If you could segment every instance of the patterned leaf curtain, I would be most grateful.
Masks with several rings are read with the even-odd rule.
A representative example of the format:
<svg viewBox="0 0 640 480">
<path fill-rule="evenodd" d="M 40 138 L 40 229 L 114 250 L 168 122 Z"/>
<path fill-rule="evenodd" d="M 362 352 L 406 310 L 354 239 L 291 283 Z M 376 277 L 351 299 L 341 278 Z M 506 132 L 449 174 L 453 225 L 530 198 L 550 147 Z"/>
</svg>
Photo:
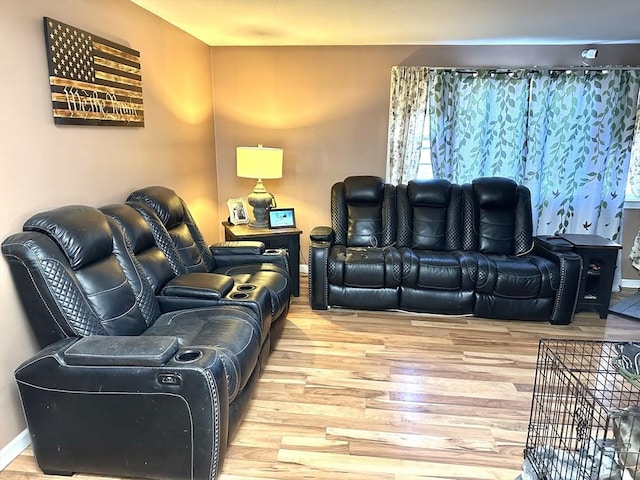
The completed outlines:
<svg viewBox="0 0 640 480">
<path fill-rule="evenodd" d="M 387 176 L 386 181 L 393 184 L 406 183 L 417 176 L 420 159 L 424 127 L 427 120 L 427 100 L 429 76 L 429 69 L 425 67 L 392 67 L 390 108 L 387 163 Z"/>
<path fill-rule="evenodd" d="M 435 70 L 430 73 L 430 94 L 429 99 L 432 161 L 435 178 L 445 178 L 457 183 L 464 183 L 481 176 L 505 176 L 524 184 L 531 190 L 534 213 L 534 231 L 538 234 L 563 233 L 589 233 L 620 241 L 622 212 L 640 87 L 640 72 L 633 70 L 538 72 L 533 71 L 504 74 L 493 72 L 462 73 L 453 71 Z M 619 267 L 616 280 L 621 279 Z"/>
<path fill-rule="evenodd" d="M 472 72 L 463 72 L 448 70 L 435 70 L 430 72 L 429 99 L 431 156 L 434 178 L 444 178 L 456 183 L 465 183 L 482 176 L 499 176 L 512 178 L 520 181 L 523 177 L 526 152 L 527 114 L 529 94 L 529 78 L 525 71 L 504 73 L 486 71 Z"/>
<path fill-rule="evenodd" d="M 582 233 L 597 234 L 616 241 L 620 241 L 621 220 L 634 130 L 640 77 L 638 71 L 630 70 L 613 71 L 532 73 L 531 99 L 529 115 L 528 150 L 524 183 L 531 190 L 538 233 Z"/>
</svg>

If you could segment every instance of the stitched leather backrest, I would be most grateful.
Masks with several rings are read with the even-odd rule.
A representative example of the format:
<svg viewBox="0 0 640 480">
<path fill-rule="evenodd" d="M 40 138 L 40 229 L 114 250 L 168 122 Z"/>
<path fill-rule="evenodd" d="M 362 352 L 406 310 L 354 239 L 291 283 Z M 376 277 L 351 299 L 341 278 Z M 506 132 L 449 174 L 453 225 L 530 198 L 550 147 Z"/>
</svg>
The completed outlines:
<svg viewBox="0 0 640 480">
<path fill-rule="evenodd" d="M 336 243 L 352 247 L 383 247 L 394 244 L 397 232 L 395 187 L 389 184 L 385 184 L 381 178 L 373 176 L 354 176 L 332 185 L 331 197 L 332 226 L 334 230 Z"/>
<path fill-rule="evenodd" d="M 166 227 L 170 228 L 181 223 L 184 217 L 184 213 L 181 200 L 174 191 L 165 187 L 157 186 L 150 186 L 133 192 L 128 196 L 127 201 L 140 201 L 147 204 L 158 216 Z"/>
<path fill-rule="evenodd" d="M 154 292 L 158 293 L 162 287 L 176 276 L 171 264 L 163 252 L 156 243 L 150 226 L 140 213 L 130 205 L 122 204 L 114 204 L 99 208 L 104 214 L 112 218 L 121 230 L 128 247 Z"/>
<path fill-rule="evenodd" d="M 115 218 L 109 216 L 109 222 L 113 235 L 114 253 L 123 272 L 134 293 L 136 299 L 136 303 L 144 319 L 147 326 L 151 325 L 161 313 L 158 301 L 156 295 L 156 288 L 152 285 L 143 268 L 133 251 L 131 243 L 126 236 L 122 228 L 122 224 L 118 222 Z M 155 268 L 157 271 L 166 273 L 167 266 L 162 264 L 163 262 L 154 261 L 146 263 L 148 268 Z M 161 251 L 152 248 L 142 252 L 141 256 L 148 260 L 145 254 L 149 253 L 152 258 Z M 150 275 L 157 280 L 164 273 L 158 273 Z"/>
<path fill-rule="evenodd" d="M 178 253 L 186 272 L 211 272 L 215 267 L 215 261 L 201 233 L 183 200 L 172 190 L 160 186 L 153 186 L 134 191 L 128 196 L 127 201 L 137 208 L 135 203 L 143 203 L 153 210 L 163 224 L 171 241 Z M 170 259 L 171 254 L 166 250 L 167 246 L 156 237 L 158 245 Z M 154 236 L 160 233 L 154 231 Z"/>
<path fill-rule="evenodd" d="M 510 179 L 498 177 L 482 177 L 474 180 L 469 184 L 463 186 L 465 204 L 464 223 L 464 249 L 469 250 L 477 250 L 484 253 L 515 255 L 522 254 L 530 250 L 533 240 L 532 215 L 530 193 L 527 188 Z"/>
<path fill-rule="evenodd" d="M 22 268 L 28 270 L 28 276 L 24 272 L 13 278 L 19 279 L 18 289 L 24 288 L 30 293 L 23 301 L 45 303 L 44 308 L 52 312 L 47 318 L 30 318 L 30 322 L 54 321 L 59 323 L 54 330 L 63 338 L 67 336 L 82 336 L 98 334 L 121 335 L 136 335 L 142 333 L 148 326 L 137 304 L 135 295 L 114 252 L 112 229 L 107 219 L 97 208 L 82 206 L 68 206 L 37 214 L 25 222 L 23 236 L 14 236 L 11 242 L 21 244 L 12 250 L 15 261 L 22 264 Z M 41 295 L 44 290 L 48 295 Z"/>
<path fill-rule="evenodd" d="M 462 200 L 461 187 L 446 180 L 414 180 L 405 185 L 398 185 L 398 247 L 409 247 L 413 249 L 448 251 L 461 249 L 462 244 L 461 227 Z"/>
</svg>

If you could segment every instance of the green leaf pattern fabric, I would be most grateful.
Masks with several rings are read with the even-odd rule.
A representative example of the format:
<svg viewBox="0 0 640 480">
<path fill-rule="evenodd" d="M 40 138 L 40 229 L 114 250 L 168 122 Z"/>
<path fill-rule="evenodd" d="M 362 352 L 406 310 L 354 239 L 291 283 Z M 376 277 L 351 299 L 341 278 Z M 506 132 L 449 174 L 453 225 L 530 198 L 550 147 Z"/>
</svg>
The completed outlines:
<svg viewBox="0 0 640 480">
<path fill-rule="evenodd" d="M 501 176 L 511 178 L 529 187 L 532 193 L 536 234 L 569 233 L 598 234 L 615 241 L 620 241 L 621 219 L 638 103 L 639 74 L 637 70 L 619 70 L 587 71 L 578 69 L 566 71 L 526 71 L 501 72 L 491 71 L 463 72 L 452 70 L 430 70 L 429 105 L 432 162 L 435 178 L 444 178 L 457 183 L 464 183 L 481 176 Z"/>
<path fill-rule="evenodd" d="M 464 72 L 449 70 L 434 70 L 430 72 L 429 97 L 431 157 L 435 178 L 442 178 L 459 183 L 468 182 L 477 177 L 488 176 L 499 176 L 519 179 L 523 178 L 526 149 L 527 114 L 529 91 L 529 78 L 525 72 Z"/>
<path fill-rule="evenodd" d="M 610 71 L 533 73 L 531 80 L 531 94 L 525 175 L 523 182 L 531 190 L 538 233 L 581 233 L 598 234 L 615 241 L 620 241 L 622 212 L 635 124 L 640 79 L 637 70 L 611 70 Z"/>
</svg>

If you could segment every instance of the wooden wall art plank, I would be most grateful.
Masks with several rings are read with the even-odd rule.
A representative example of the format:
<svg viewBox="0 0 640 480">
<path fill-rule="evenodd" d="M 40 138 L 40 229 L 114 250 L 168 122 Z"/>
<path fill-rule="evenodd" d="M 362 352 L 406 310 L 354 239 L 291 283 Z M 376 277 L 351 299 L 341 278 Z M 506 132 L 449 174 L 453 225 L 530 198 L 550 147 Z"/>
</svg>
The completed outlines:
<svg viewBox="0 0 640 480">
<path fill-rule="evenodd" d="M 122 126 L 137 127 L 144 127 L 144 115 L 140 58 L 140 52 L 47 17 L 43 17 L 54 123 L 64 125 Z"/>
</svg>

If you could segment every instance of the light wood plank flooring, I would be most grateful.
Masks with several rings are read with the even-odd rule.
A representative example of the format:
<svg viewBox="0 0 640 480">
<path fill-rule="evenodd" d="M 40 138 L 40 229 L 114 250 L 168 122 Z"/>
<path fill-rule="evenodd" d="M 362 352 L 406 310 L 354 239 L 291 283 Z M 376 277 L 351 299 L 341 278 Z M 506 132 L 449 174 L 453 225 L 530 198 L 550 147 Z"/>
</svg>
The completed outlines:
<svg viewBox="0 0 640 480">
<path fill-rule="evenodd" d="M 552 326 L 546 323 L 490 320 L 470 317 L 452 317 L 389 312 L 369 312 L 345 310 L 311 311 L 305 294 L 307 286 L 303 277 L 302 296 L 295 299 L 282 336 L 270 358 L 248 412 L 227 453 L 221 480 L 258 479 L 397 480 L 420 479 L 482 479 L 513 480 L 520 471 L 527 429 L 538 342 L 540 338 L 640 340 L 640 322 L 613 315 L 602 321 L 594 312 L 579 312 L 570 326 Z M 40 473 L 29 447 L 0 474 L 0 479 L 23 480 L 50 478 Z M 627 290 L 613 300 L 632 294 L 636 290 Z M 100 478 L 77 474 L 75 479 Z"/>
</svg>

